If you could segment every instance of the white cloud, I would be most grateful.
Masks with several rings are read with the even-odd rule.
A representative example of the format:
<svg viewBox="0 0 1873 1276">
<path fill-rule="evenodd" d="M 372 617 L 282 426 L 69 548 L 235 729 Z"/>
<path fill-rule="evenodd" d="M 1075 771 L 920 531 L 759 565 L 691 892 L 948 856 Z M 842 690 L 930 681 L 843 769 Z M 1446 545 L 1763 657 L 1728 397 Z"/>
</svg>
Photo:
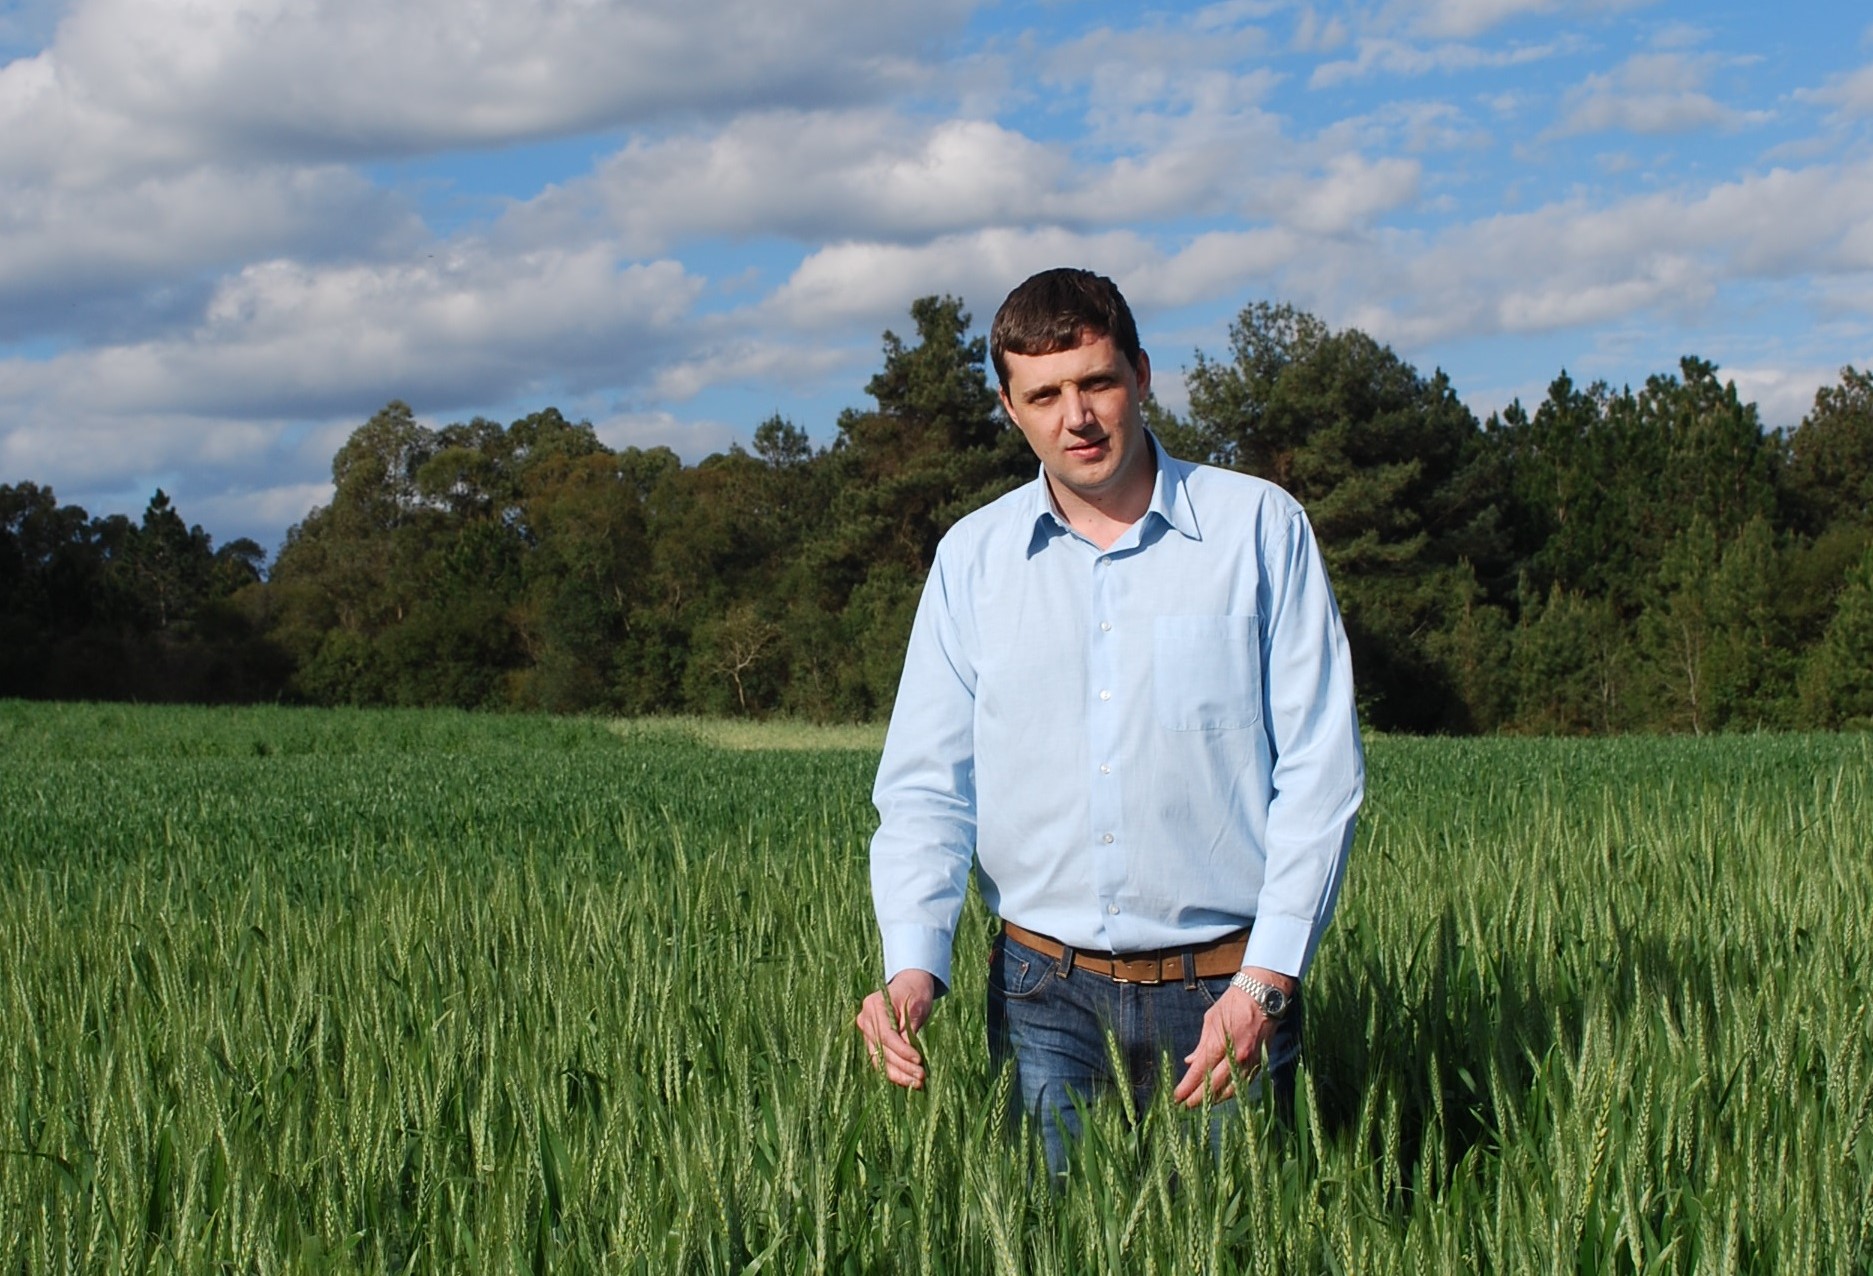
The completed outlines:
<svg viewBox="0 0 1873 1276">
<path fill-rule="evenodd" d="M 42 420 L 9 430 L 0 437 L 0 468 L 13 474 L 56 475 L 60 485 L 97 485 L 126 472 L 152 474 L 197 464 L 214 469 L 238 468 L 262 458 L 271 446 L 272 432 L 248 423 L 170 414 L 140 416 L 134 429 L 127 429 L 123 418 L 101 413 L 80 411 L 56 420 Z"/>
<path fill-rule="evenodd" d="M 1413 76 L 1525 65 L 1551 58 L 1568 46 L 1559 42 L 1494 49 L 1470 44 L 1449 43 L 1426 46 L 1391 38 L 1377 37 L 1359 40 L 1356 57 L 1323 63 L 1310 74 L 1309 88 L 1322 89 L 1378 75 Z"/>
<path fill-rule="evenodd" d="M 1835 108 L 1840 115 L 1847 118 L 1860 118 L 1873 116 L 1873 63 L 1846 74 L 1831 76 L 1821 88 L 1797 90 L 1795 96 L 1800 100 L 1817 102 Z"/>
<path fill-rule="evenodd" d="M 985 230 L 914 246 L 843 244 L 812 253 L 763 309 L 789 327 L 822 328 L 887 324 L 900 328 L 907 298 L 945 293 L 971 300 L 978 323 L 984 326 L 1009 289 L 1036 271 L 1064 265 L 1081 266 L 1113 277 L 1145 323 L 1150 313 L 1239 295 L 1245 285 L 1262 283 L 1304 256 L 1310 240 L 1287 228 L 1201 233 L 1170 254 L 1131 230 L 1086 235 L 1057 229 L 1033 231 Z"/>
<path fill-rule="evenodd" d="M 1768 428 L 1794 428 L 1813 408 L 1817 388 L 1838 383 L 1840 368 L 1833 366 L 1808 365 L 1804 366 L 1729 367 L 1719 373 L 1724 379 L 1735 381 L 1740 399 L 1757 404 L 1760 420 Z"/>
<path fill-rule="evenodd" d="M 494 257 L 472 242 L 422 265 L 313 267 L 290 261 L 257 262 L 217 287 L 201 323 L 186 332 L 129 344 L 69 352 L 45 361 L 0 361 L 0 408 L 33 429 L 35 416 L 50 426 L 60 418 L 60 401 L 76 397 L 93 411 L 308 417 L 374 407 L 395 396 L 452 403 L 496 401 L 550 384 L 549 372 L 570 383 L 611 377 L 624 384 L 649 377 L 653 361 L 679 339 L 674 332 L 701 284 L 675 263 L 627 264 L 603 248 Z"/>
<path fill-rule="evenodd" d="M 557 238 L 579 223 L 619 234 L 635 253 L 659 252 L 681 239 L 713 235 L 778 234 L 804 239 L 848 235 L 912 239 L 988 222 L 1029 219 L 1068 210 L 1056 196 L 1073 176 L 1069 156 L 989 122 L 958 120 L 922 125 L 876 113 L 785 113 L 746 116 L 710 133 L 634 142 L 600 164 L 593 177 L 547 193 L 507 218 L 512 234 Z"/>
<path fill-rule="evenodd" d="M 1474 37 L 1504 22 L 1527 15 L 1541 13 L 1552 9 L 1558 0 L 1424 0 L 1418 8 L 1416 27 L 1432 35 L 1462 38 Z"/>
<path fill-rule="evenodd" d="M 1713 57 L 1668 53 L 1637 54 L 1612 72 L 1592 75 L 1567 93 L 1564 105 L 1565 114 L 1555 131 L 1562 136 L 1615 130 L 1644 134 L 1671 134 L 1710 128 L 1732 129 L 1767 118 L 1759 113 L 1747 113 L 1722 105 L 1703 90 L 1716 61 Z"/>
<path fill-rule="evenodd" d="M 909 9 L 850 0 L 807 0 L 779 9 L 756 0 L 634 0 L 628 5 L 589 0 L 416 0 L 392 5 L 356 0 L 75 0 L 48 48 L 0 67 L 0 343 L 53 336 L 133 341 L 192 318 L 218 274 L 261 260 L 399 262 L 424 254 L 427 234 L 401 199 L 358 172 L 328 162 L 488 144 L 629 124 L 733 114 L 751 103 L 834 102 L 912 89 L 926 73 L 915 60 L 962 18 L 971 0 L 943 0 Z M 953 179 L 980 173 L 978 149 L 960 128 L 919 156 L 900 156 L 896 197 L 926 209 L 930 193 L 983 194 Z M 744 194 L 755 206 L 788 184 L 783 173 L 775 185 Z M 920 160 L 937 180 L 913 181 Z"/>
<path fill-rule="evenodd" d="M 1415 236 L 1396 235 L 1380 249 L 1348 249 L 1340 261 L 1362 290 L 1343 294 L 1339 309 L 1360 326 L 1409 346 L 1489 333 L 1554 331 L 1648 314 L 1673 317 L 1694 325 L 1709 318 L 1707 304 L 1720 290 L 1743 280 L 1858 275 L 1873 268 L 1873 161 L 1850 167 L 1771 171 L 1698 192 L 1652 195 L 1592 207 L 1573 201 L 1451 228 L 1427 242 Z"/>
<path fill-rule="evenodd" d="M 651 394 L 660 399 L 684 402 L 713 387 L 725 385 L 761 385 L 791 395 L 808 393 L 837 371 L 856 367 L 855 351 L 823 343 L 806 345 L 739 335 L 722 340 L 698 340 L 687 356 L 673 361 L 658 369 L 651 384 Z M 899 311 L 901 316 L 904 298 L 900 300 Z"/>
<path fill-rule="evenodd" d="M 1417 198 L 1421 168 L 1419 162 L 1395 157 L 1369 161 L 1357 154 L 1340 154 L 1329 159 L 1326 173 L 1319 179 L 1291 176 L 1277 177 L 1260 188 L 1251 206 L 1291 227 L 1334 237 L 1365 227 L 1382 214 L 1410 203 Z"/>
<path fill-rule="evenodd" d="M 264 541 L 309 508 L 334 449 L 372 412 L 393 397 L 444 412 L 577 394 L 581 388 L 649 386 L 664 363 L 696 338 L 691 307 L 704 283 L 673 262 L 633 263 L 605 245 L 504 255 L 471 238 L 441 247 L 435 257 L 396 265 L 315 265 L 283 259 L 253 264 L 219 282 L 192 328 L 118 345 L 74 349 L 49 359 L 0 359 L 0 471 L 54 484 L 66 500 L 88 491 L 123 509 L 129 491 L 138 505 L 157 483 L 226 519 L 210 526 L 218 536 L 253 535 Z"/>
<path fill-rule="evenodd" d="M 668 447 L 687 463 L 694 463 L 713 453 L 726 451 L 731 444 L 745 439 L 746 431 L 715 420 L 683 418 L 666 411 L 616 414 L 594 423 L 594 431 L 605 445 L 614 449 Z"/>
<path fill-rule="evenodd" d="M 1275 228 L 1234 232 L 1214 232 L 1198 236 L 1158 266 L 1134 271 L 1129 281 L 1121 278 L 1128 299 L 1138 307 L 1172 309 L 1192 304 L 1241 295 L 1245 290 L 1262 295 L 1280 272 L 1306 257 L 1310 242 L 1291 228 Z"/>
<path fill-rule="evenodd" d="M 178 507 L 189 522 L 199 524 L 216 535 L 217 545 L 245 535 L 261 541 L 271 560 L 279 548 L 262 540 L 273 530 L 301 521 L 316 506 L 330 503 L 333 491 L 331 482 L 293 482 L 289 483 L 202 491 L 185 490 L 178 499 Z"/>
<path fill-rule="evenodd" d="M 1474 123 L 1454 104 L 1435 101 L 1403 101 L 1380 104 L 1369 113 L 1342 119 L 1321 130 L 1312 145 L 1316 151 L 1330 155 L 1352 150 L 1381 150 L 1400 149 L 1413 154 L 1479 148 L 1491 141 L 1488 133 Z"/>
<path fill-rule="evenodd" d="M 763 305 L 776 322 L 791 329 L 843 328 L 901 316 L 906 298 L 943 293 L 966 297 L 995 296 L 996 304 L 1012 283 L 1035 271 L 1073 259 L 1084 240 L 1069 232 L 978 231 L 973 234 L 946 236 L 918 246 L 852 242 L 832 244 L 810 253 Z"/>
<path fill-rule="evenodd" d="M 348 170 L 328 167 L 302 169 L 268 168 L 239 173 L 213 167 L 80 189 L 51 183 L 0 183 L 0 341 L 28 330 L 44 333 L 85 326 L 121 328 L 141 291 L 191 285 L 207 273 L 285 250 L 315 257 L 413 249 L 421 232 L 412 215 L 396 201 Z"/>
<path fill-rule="evenodd" d="M 673 111 L 722 115 L 756 104 L 823 104 L 903 90 L 926 43 L 955 29 L 968 10 L 967 0 L 938 0 L 914 6 L 875 5 L 866 0 L 796 0 L 782 7 L 759 0 L 634 0 L 629 5 L 586 0 L 399 0 L 218 0 L 78 0 L 41 55 L 0 68 L 0 169 L 25 164 L 60 174 L 246 155 L 274 161 L 389 156 L 440 148 L 486 145 L 654 121 Z"/>
<path fill-rule="evenodd" d="M 1613 12 L 1645 6 L 1653 0 L 1404 0 L 1393 6 L 1393 13 L 1423 33 L 1436 37 L 1465 39 L 1477 36 L 1497 26 L 1517 19 L 1560 11 Z"/>
<path fill-rule="evenodd" d="M 592 175 L 547 192 L 508 214 L 495 234 L 522 243 L 563 243 L 580 236 L 617 237 L 634 253 L 655 253 L 707 236 L 779 235 L 806 242 L 879 241 L 910 243 L 983 227 L 1052 225 L 1086 232 L 1149 218 L 1220 213 L 1239 205 L 1259 187 L 1264 171 L 1291 167 L 1295 143 L 1283 138 L 1274 118 L 1253 111 L 1226 119 L 1206 113 L 1159 118 L 1154 143 L 1091 161 L 1064 144 L 1045 144 L 996 123 L 975 120 L 921 121 L 875 112 L 762 113 L 735 120 L 720 129 L 633 142 L 601 163 Z"/>
<path fill-rule="evenodd" d="M 1712 34 L 1708 28 L 1680 20 L 1667 22 L 1652 34 L 1650 41 L 1653 47 L 1661 49 L 1679 49 L 1699 46 L 1709 42 Z"/>
<path fill-rule="evenodd" d="M 1229 29 L 1251 22 L 1257 22 L 1273 17 L 1289 6 L 1290 0 L 1216 0 L 1197 9 L 1189 23 L 1191 29 L 1204 32 Z"/>
<path fill-rule="evenodd" d="M 1210 73 L 1223 72 L 1258 100 L 1266 93 L 1268 81 L 1243 73 L 1271 51 L 1275 43 L 1263 29 L 1233 21 L 1226 23 L 1160 23 L 1124 28 L 1100 26 L 1037 52 L 1033 62 L 1038 81 L 1046 89 L 1085 88 L 1097 109 L 1120 119 L 1139 109 L 1189 102 L 1216 91 Z"/>
<path fill-rule="evenodd" d="M 1312 4 L 1304 4 L 1299 8 L 1289 46 L 1298 53 L 1330 53 L 1344 46 L 1350 38 L 1350 26 L 1338 15 L 1323 18 Z"/>
</svg>

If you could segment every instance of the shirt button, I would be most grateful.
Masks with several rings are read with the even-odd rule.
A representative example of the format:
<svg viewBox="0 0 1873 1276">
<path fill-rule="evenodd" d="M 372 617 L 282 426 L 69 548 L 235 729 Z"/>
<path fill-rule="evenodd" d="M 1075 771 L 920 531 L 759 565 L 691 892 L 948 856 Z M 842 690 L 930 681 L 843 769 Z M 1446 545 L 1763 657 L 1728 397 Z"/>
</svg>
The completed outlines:
<svg viewBox="0 0 1873 1276">
<path fill-rule="evenodd" d="M 1110 833 L 1105 833 L 1102 838 L 1102 842 L 1106 844 L 1112 844 L 1115 840 L 1114 835 Z"/>
<path fill-rule="evenodd" d="M 1117 915 L 1119 912 L 1119 908 L 1115 903 L 1108 906 L 1107 911 L 1109 915 Z"/>
<path fill-rule="evenodd" d="M 1100 628 L 1102 632 L 1109 632 L 1112 627 L 1110 621 L 1101 622 Z"/>
<path fill-rule="evenodd" d="M 1101 701 L 1110 701 L 1112 694 L 1110 690 L 1103 690 L 1099 693 Z"/>
<path fill-rule="evenodd" d="M 1109 764 L 1101 764 L 1099 769 L 1102 775 L 1109 775 L 1111 772 L 1111 768 Z"/>
</svg>

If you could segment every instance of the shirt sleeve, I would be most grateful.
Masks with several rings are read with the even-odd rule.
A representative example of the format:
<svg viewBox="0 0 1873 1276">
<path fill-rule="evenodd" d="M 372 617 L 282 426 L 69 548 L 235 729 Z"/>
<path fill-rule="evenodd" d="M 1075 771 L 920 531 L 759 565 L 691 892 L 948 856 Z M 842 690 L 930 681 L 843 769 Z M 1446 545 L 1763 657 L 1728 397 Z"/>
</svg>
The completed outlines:
<svg viewBox="0 0 1873 1276">
<path fill-rule="evenodd" d="M 964 898 L 977 835 L 973 732 L 975 673 L 963 649 L 957 615 L 959 602 L 940 550 L 918 606 L 873 795 L 881 822 L 871 844 L 871 882 L 887 981 L 903 969 L 927 969 L 947 988 L 950 983 L 952 943 Z"/>
<path fill-rule="evenodd" d="M 1266 824 L 1264 881 L 1244 963 L 1300 977 L 1304 973 L 1335 906 L 1364 790 L 1363 752 L 1358 728 L 1350 656 L 1340 616 L 1317 544 L 1304 513 L 1296 512 L 1287 523 L 1285 540 L 1268 547 L 1269 599 L 1262 639 L 1267 722 L 1274 758 L 1271 801 Z"/>
</svg>

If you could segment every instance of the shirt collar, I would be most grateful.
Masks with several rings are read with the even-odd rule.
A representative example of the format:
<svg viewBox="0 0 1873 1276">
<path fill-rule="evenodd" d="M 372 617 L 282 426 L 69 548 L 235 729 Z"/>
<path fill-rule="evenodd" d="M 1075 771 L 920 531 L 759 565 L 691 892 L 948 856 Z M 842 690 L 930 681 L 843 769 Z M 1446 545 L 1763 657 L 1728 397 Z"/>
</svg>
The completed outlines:
<svg viewBox="0 0 1873 1276">
<path fill-rule="evenodd" d="M 1193 464 L 1171 457 L 1151 432 L 1146 429 L 1145 434 L 1156 459 L 1156 471 L 1151 499 L 1141 520 L 1141 533 L 1147 531 L 1154 517 L 1191 540 L 1201 540 L 1201 535 L 1186 481 Z M 1069 534 L 1071 529 L 1056 507 L 1043 465 L 1033 489 L 1032 503 L 1034 526 L 1028 549 L 1030 558 L 1057 535 Z"/>
</svg>

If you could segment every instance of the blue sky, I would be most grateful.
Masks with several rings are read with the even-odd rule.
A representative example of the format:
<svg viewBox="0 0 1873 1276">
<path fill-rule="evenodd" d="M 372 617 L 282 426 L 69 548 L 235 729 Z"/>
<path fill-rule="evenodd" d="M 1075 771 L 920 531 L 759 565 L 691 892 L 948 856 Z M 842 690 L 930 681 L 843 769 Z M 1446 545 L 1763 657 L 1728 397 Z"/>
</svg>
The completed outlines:
<svg viewBox="0 0 1873 1276">
<path fill-rule="evenodd" d="M 1844 364 L 1873 364 L 1873 14 L 1857 2 L 1688 4 L 1673 0 L 1384 0 L 1360 5 L 1233 0 L 1208 5 L 706 0 L 0 0 L 0 482 L 37 481 L 94 513 L 138 513 L 158 485 L 220 541 L 251 535 L 269 549 L 329 491 L 329 460 L 348 433 L 393 397 L 431 424 L 559 407 L 615 446 L 667 444 L 692 461 L 741 439 L 777 411 L 828 443 L 840 408 L 862 403 L 886 327 L 904 332 L 916 296 L 954 293 L 984 324 L 1007 289 L 1037 268 L 1078 263 L 1115 276 L 1138 312 L 1161 398 L 1177 409 L 1192 353 L 1225 354 L 1230 320 L 1249 302 L 1272 298 L 1374 334 L 1426 373 L 1441 367 L 1480 418 L 1518 398 L 1532 407 L 1557 373 L 1634 385 L 1692 353 L 1715 362 L 1772 426 L 1793 426 Z"/>
</svg>

